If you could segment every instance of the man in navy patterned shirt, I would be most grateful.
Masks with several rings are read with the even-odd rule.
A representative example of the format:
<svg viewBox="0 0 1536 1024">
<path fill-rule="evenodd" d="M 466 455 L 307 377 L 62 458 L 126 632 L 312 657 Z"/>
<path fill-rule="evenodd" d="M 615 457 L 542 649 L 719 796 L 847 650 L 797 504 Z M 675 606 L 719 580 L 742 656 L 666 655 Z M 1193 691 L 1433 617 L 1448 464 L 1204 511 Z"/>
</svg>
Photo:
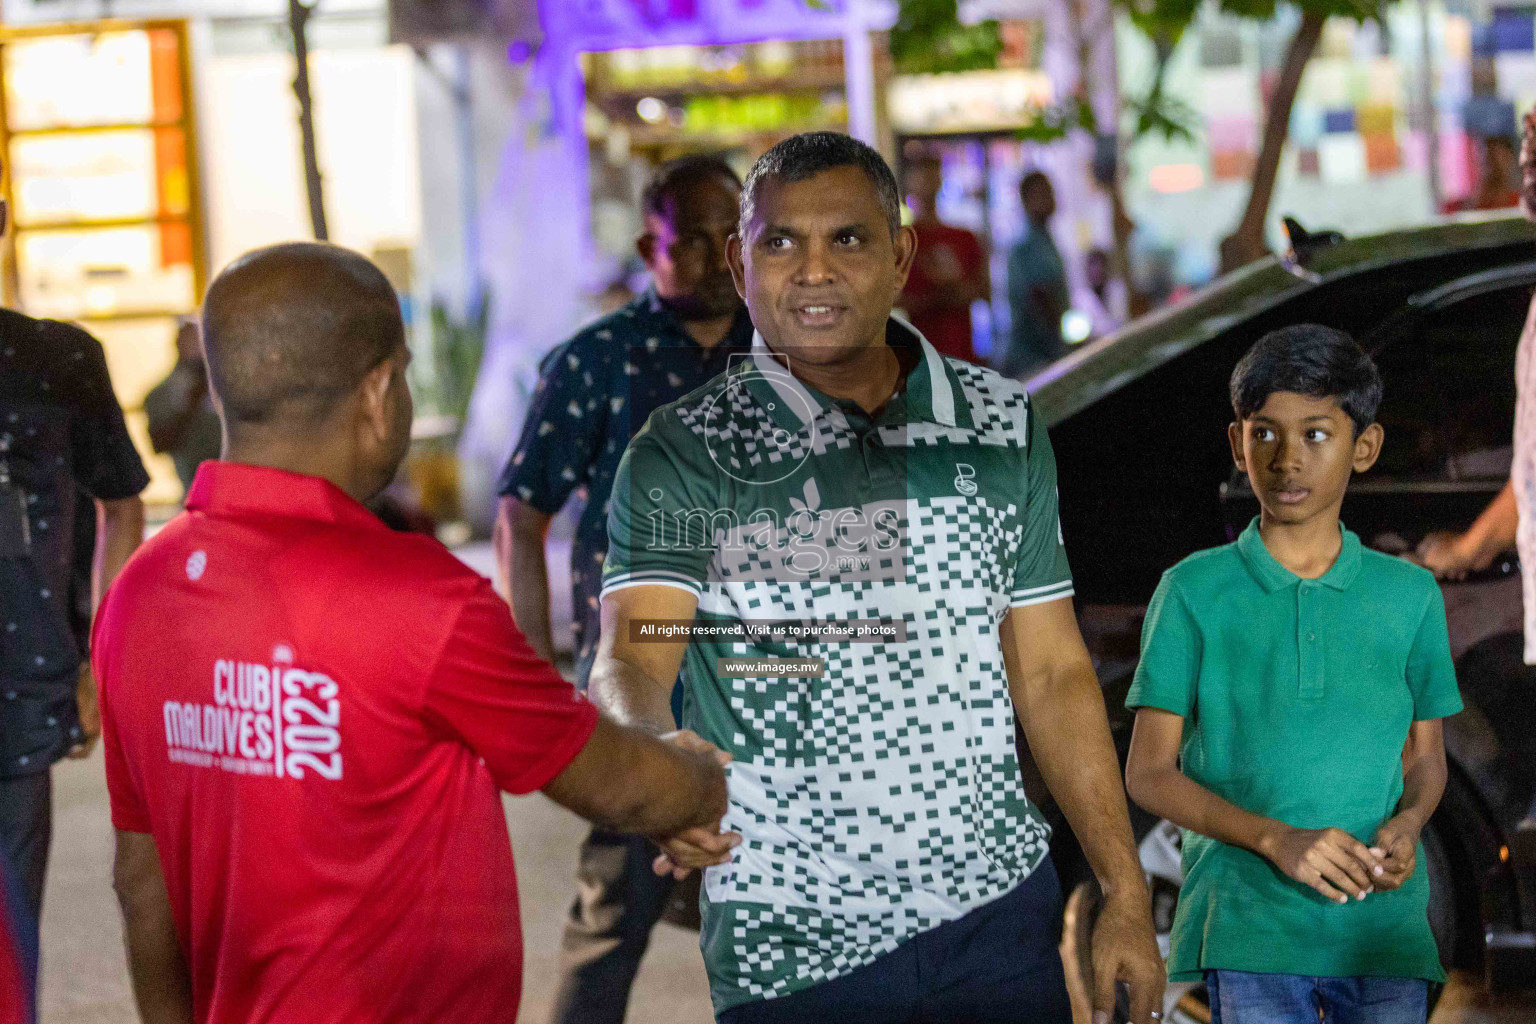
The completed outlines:
<svg viewBox="0 0 1536 1024">
<path fill-rule="evenodd" d="M 724 250 L 739 217 L 740 181 L 719 159 L 694 157 L 667 164 L 658 171 L 641 197 L 646 230 L 636 245 L 652 276 L 654 286 L 623 309 L 583 329 L 547 357 L 522 435 L 501 479 L 496 542 L 499 587 L 510 598 L 516 622 L 539 657 L 554 660 L 544 539 L 551 519 L 579 489 L 586 498 L 571 552 L 571 576 L 577 685 L 585 689 L 599 630 L 598 594 L 608 543 L 608 507 L 615 471 L 629 442 L 655 409 L 687 395 L 727 369 L 732 355 L 750 351 L 753 329 L 731 277 Z M 666 907 L 674 882 L 651 871 L 656 849 L 648 840 L 594 830 L 582 846 L 578 891 L 564 934 L 562 977 L 552 1021 L 591 1024 L 622 1022 L 632 981 L 654 925 Z"/>
</svg>

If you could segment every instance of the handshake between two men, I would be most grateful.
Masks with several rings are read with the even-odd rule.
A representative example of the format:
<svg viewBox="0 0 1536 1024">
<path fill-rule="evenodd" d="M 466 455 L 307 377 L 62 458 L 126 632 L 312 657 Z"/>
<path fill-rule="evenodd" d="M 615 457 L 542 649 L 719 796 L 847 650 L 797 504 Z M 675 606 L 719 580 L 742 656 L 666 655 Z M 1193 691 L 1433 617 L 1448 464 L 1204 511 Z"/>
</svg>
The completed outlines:
<svg viewBox="0 0 1536 1024">
<path fill-rule="evenodd" d="M 725 768 L 732 756 L 687 729 L 657 737 L 602 716 L 587 743 L 568 767 L 542 790 L 548 797 L 582 817 L 615 832 L 643 835 L 655 841 L 662 850 L 655 863 L 656 874 L 672 873 L 681 880 L 690 871 L 729 862 L 732 850 L 742 841 L 738 833 L 721 831 L 721 822 L 728 808 Z"/>
</svg>

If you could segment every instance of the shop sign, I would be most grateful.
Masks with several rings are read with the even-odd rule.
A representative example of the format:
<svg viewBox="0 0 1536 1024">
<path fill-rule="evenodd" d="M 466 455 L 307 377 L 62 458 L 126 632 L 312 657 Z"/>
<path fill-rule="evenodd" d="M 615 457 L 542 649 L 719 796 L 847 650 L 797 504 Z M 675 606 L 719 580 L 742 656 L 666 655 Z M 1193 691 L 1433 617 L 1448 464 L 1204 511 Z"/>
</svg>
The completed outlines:
<svg viewBox="0 0 1536 1024">
<path fill-rule="evenodd" d="M 892 125 L 896 131 L 906 134 L 935 134 L 1008 130 L 1025 127 L 1034 122 L 1041 110 L 1053 102 L 1054 92 L 1051 81 L 1043 72 L 1016 69 L 947 74 L 899 76 L 892 81 L 889 91 L 888 107 Z"/>
<path fill-rule="evenodd" d="M 682 44 L 693 45 L 724 44 L 774 39 L 804 39 L 837 37 L 843 33 L 849 0 L 541 0 L 540 8 L 546 36 L 588 50 Z"/>
<path fill-rule="evenodd" d="M 987 19 L 1004 20 L 1019 20 L 1042 19 L 1051 16 L 1050 7 L 1052 0 L 958 0 L 957 13 L 962 24 L 974 24 Z"/>
</svg>

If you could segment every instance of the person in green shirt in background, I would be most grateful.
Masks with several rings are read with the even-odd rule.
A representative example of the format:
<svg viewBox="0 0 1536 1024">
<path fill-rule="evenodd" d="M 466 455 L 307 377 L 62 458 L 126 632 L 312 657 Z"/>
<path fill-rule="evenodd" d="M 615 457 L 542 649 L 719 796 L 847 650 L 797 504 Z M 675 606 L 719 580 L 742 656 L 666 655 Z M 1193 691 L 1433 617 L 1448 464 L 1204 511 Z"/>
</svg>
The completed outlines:
<svg viewBox="0 0 1536 1024">
<path fill-rule="evenodd" d="M 1126 703 L 1138 712 L 1126 772 L 1128 793 L 1143 808 L 1184 827 L 1184 883 L 1173 926 L 1168 971 L 1171 980 L 1206 980 L 1215 1024 L 1370 1024 L 1423 1024 L 1427 1013 L 1427 984 L 1444 978 L 1427 918 L 1428 880 L 1417 840 L 1443 793 L 1447 773 L 1440 720 L 1461 710 L 1440 590 L 1427 570 L 1367 549 L 1338 520 L 1351 475 L 1372 468 L 1384 437 L 1374 418 L 1383 387 L 1374 364 L 1347 334 L 1304 324 L 1266 334 L 1239 363 L 1230 382 L 1236 421 L 1228 428 L 1234 458 L 1258 497 L 1262 513 L 1234 544 L 1197 553 L 1166 572 L 1147 612 L 1139 666 Z"/>
<path fill-rule="evenodd" d="M 1016 378 L 1032 373 L 1057 359 L 1065 352 L 1060 323 L 1070 304 L 1065 264 L 1048 226 L 1057 209 L 1054 187 L 1045 173 L 1036 169 L 1024 175 L 1018 188 L 1027 223 L 1026 235 L 1010 250 L 1008 261 L 1008 291 L 1012 321 L 1010 340 L 997 368 L 1004 376 Z"/>
</svg>

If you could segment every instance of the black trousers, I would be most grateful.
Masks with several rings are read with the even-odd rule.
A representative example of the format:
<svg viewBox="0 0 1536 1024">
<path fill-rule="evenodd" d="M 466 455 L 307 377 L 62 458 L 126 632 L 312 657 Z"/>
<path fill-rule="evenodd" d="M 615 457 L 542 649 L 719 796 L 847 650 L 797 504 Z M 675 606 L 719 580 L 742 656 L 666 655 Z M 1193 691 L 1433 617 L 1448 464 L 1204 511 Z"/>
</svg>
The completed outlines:
<svg viewBox="0 0 1536 1024">
<path fill-rule="evenodd" d="M 719 1024 L 797 1024 L 822 1021 L 854 1024 L 1071 1024 L 1072 1015 L 1059 948 L 1063 904 L 1059 881 L 1049 857 L 1029 877 L 1008 894 L 906 941 L 892 952 L 837 978 L 780 997 L 733 1006 L 719 1015 Z"/>
<path fill-rule="evenodd" d="M 650 867 L 659 851 L 647 838 L 614 834 L 594 828 L 581 846 L 578 870 L 578 893 L 570 909 L 562 941 L 561 976 L 551 1020 L 552 1024 L 623 1024 L 632 983 L 647 947 L 652 929 L 661 918 L 676 884 L 670 876 L 658 877 Z"/>
<path fill-rule="evenodd" d="M 51 773 L 47 770 L 33 774 L 0 779 L 0 850 L 20 883 L 24 903 L 14 910 L 18 928 L 26 931 L 16 937 L 19 948 L 37 950 L 39 943 L 39 929 L 51 836 Z M 32 990 L 36 991 L 36 978 L 31 978 Z"/>
</svg>

